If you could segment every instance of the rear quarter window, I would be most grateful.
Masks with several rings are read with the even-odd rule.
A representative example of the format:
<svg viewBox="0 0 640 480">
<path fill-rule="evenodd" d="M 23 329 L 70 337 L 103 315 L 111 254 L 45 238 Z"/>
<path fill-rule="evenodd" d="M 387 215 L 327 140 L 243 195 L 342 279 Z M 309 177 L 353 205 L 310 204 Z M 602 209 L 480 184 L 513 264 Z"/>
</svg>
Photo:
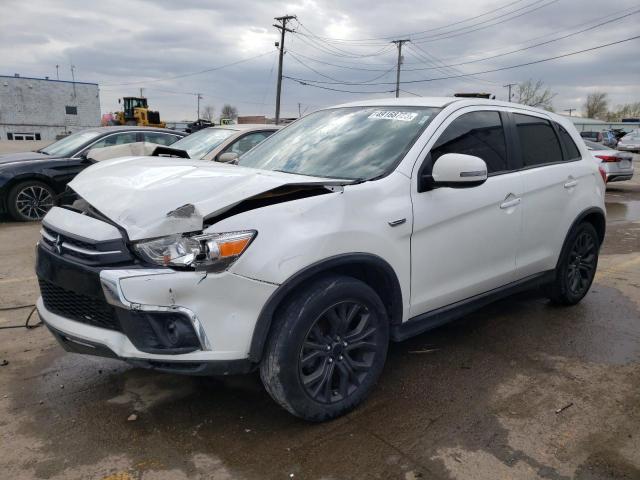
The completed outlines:
<svg viewBox="0 0 640 480">
<path fill-rule="evenodd" d="M 533 167 L 546 164 L 561 162 L 563 161 L 562 149 L 551 122 L 545 119 L 528 115 L 518 114 L 514 114 L 524 167 Z"/>
<path fill-rule="evenodd" d="M 569 161 L 574 160 L 580 159 L 581 157 L 579 150 L 568 131 L 561 125 L 556 123 L 556 126 L 559 133 L 560 140 L 564 148 L 566 156 L 565 160 Z"/>
</svg>

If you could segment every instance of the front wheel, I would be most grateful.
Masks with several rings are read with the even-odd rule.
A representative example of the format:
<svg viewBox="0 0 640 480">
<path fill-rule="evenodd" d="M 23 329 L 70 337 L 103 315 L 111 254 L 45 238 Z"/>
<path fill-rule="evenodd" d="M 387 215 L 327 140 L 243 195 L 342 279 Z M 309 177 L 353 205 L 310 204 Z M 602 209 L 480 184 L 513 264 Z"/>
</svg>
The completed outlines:
<svg viewBox="0 0 640 480">
<path fill-rule="evenodd" d="M 278 311 L 260 370 L 262 380 L 268 392 L 274 400 L 294 415 L 310 421 L 323 421 L 335 418 L 348 412 L 364 401 L 377 381 L 385 362 L 389 339 L 389 323 L 385 308 L 375 291 L 363 282 L 350 277 L 334 275 L 322 278 L 300 291 Z"/>
<path fill-rule="evenodd" d="M 27 180 L 16 185 L 10 190 L 7 199 L 7 208 L 12 218 L 18 221 L 34 221 L 41 220 L 54 205 L 55 192 L 50 186 L 42 182 L 34 180 Z"/>
<path fill-rule="evenodd" d="M 546 295 L 555 303 L 563 305 L 573 305 L 579 302 L 587 293 L 593 281 L 597 267 L 600 244 L 600 239 L 592 224 L 585 222 L 579 225 L 571 232 L 556 269 L 556 277 L 553 283 L 547 286 Z"/>
</svg>

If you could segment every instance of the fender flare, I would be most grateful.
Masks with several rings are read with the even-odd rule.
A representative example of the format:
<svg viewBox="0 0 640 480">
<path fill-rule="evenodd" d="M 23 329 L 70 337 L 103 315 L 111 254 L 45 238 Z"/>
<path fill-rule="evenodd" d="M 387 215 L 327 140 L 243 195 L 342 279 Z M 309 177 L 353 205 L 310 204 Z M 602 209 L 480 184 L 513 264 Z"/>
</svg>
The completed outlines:
<svg viewBox="0 0 640 480">
<path fill-rule="evenodd" d="M 402 293 L 399 281 L 394 270 L 388 262 L 376 255 L 365 253 L 351 253 L 333 256 L 310 265 L 297 272 L 280 285 L 272 294 L 263 307 L 259 315 L 254 329 L 249 352 L 249 360 L 254 363 L 259 363 L 262 358 L 265 345 L 269 336 L 274 315 L 277 309 L 290 293 L 305 283 L 320 275 L 346 267 L 357 265 L 373 268 L 383 273 L 385 281 L 390 290 L 391 301 L 390 305 L 386 305 L 392 324 L 401 323 L 403 311 Z"/>
</svg>

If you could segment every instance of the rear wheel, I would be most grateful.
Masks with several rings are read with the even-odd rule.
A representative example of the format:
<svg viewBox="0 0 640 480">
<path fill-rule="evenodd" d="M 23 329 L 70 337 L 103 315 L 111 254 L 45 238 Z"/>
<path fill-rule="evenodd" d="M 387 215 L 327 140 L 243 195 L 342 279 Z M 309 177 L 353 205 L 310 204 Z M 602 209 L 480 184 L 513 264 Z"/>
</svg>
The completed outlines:
<svg viewBox="0 0 640 480">
<path fill-rule="evenodd" d="M 9 192 L 7 199 L 7 208 L 11 216 L 18 221 L 34 221 L 41 220 L 54 205 L 54 200 L 55 192 L 50 186 L 42 182 L 32 180 L 22 182 L 14 186 Z"/>
<path fill-rule="evenodd" d="M 555 303 L 566 305 L 573 305 L 579 302 L 587 293 L 593 281 L 597 267 L 600 243 L 599 237 L 592 224 L 586 222 L 578 225 L 570 235 L 557 268 L 555 281 L 547 287 L 547 296 Z"/>
<path fill-rule="evenodd" d="M 389 340 L 389 327 L 386 311 L 378 295 L 366 284 L 356 279 L 336 275 L 321 279 L 300 292 L 278 312 L 274 326 L 260 370 L 263 383 L 274 400 L 294 415 L 310 421 L 324 421 L 343 415 L 364 401 L 375 384 L 384 366 Z"/>
</svg>

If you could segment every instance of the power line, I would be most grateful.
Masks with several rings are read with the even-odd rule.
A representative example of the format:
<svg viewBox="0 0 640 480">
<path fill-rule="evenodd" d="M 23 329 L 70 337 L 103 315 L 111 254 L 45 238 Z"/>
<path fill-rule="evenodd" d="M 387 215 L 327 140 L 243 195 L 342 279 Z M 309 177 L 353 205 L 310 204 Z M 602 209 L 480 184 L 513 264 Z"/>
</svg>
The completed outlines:
<svg viewBox="0 0 640 480">
<path fill-rule="evenodd" d="M 380 40 L 381 42 L 385 42 L 400 36 L 410 36 L 422 34 L 434 31 L 440 30 L 476 19 L 504 9 L 515 4 L 520 3 L 525 0 L 516 0 L 495 9 L 486 12 L 482 14 L 471 17 L 439 27 L 437 27 L 422 31 L 407 33 L 403 33 L 387 36 L 359 39 L 346 39 L 326 37 L 318 36 L 318 37 L 323 39 L 343 42 L 358 42 Z"/>
<path fill-rule="evenodd" d="M 301 60 L 293 53 L 289 50 L 288 52 L 291 57 L 306 68 L 311 71 L 325 78 L 339 82 L 340 82 L 346 85 L 350 84 L 352 82 L 338 80 L 337 78 L 327 75 L 319 71 L 308 65 Z M 375 77 L 361 82 L 365 83 L 369 83 L 379 79 L 383 77 L 394 69 L 396 68 L 393 66 L 386 70 L 381 74 Z"/>
<path fill-rule="evenodd" d="M 429 82 L 433 81 L 466 77 L 477 75 L 497 72 L 546 62 L 579 54 L 588 52 L 638 39 L 640 35 L 639 35 L 588 48 L 538 60 L 509 66 L 465 74 L 414 80 L 408 80 L 399 83 L 404 84 L 408 84 Z M 327 84 L 339 84 L 334 82 L 328 82 L 308 80 L 296 78 L 291 78 L 292 80 L 306 82 L 311 82 Z M 395 83 L 389 82 L 380 82 L 376 83 L 370 83 L 367 85 L 392 85 Z M 359 83 L 353 82 L 352 85 L 362 85 Z"/>
<path fill-rule="evenodd" d="M 524 51 L 568 38 L 594 29 L 639 13 L 640 9 L 597 24 L 572 33 L 567 34 L 560 37 L 517 49 L 507 52 L 477 59 L 468 61 L 444 65 L 442 66 L 453 67 L 471 64 L 493 59 Z M 439 67 L 421 67 L 419 68 L 407 69 L 407 71 L 417 71 L 437 69 Z M 415 49 L 419 47 L 414 45 Z"/>
<path fill-rule="evenodd" d="M 274 52 L 270 51 L 264 53 L 219 66 L 208 68 L 200 71 L 177 75 L 168 77 L 136 81 L 101 85 L 101 87 L 122 86 L 132 85 L 144 83 L 152 83 L 159 82 L 192 76 L 198 75 L 234 66 L 242 63 L 266 56 Z"/>
<path fill-rule="evenodd" d="M 396 90 L 369 91 L 357 91 L 338 89 L 324 86 L 320 85 L 316 85 L 293 77 L 284 76 L 282 77 L 300 84 L 300 85 L 313 87 L 325 90 L 347 93 L 364 94 L 392 93 Z"/>
</svg>

